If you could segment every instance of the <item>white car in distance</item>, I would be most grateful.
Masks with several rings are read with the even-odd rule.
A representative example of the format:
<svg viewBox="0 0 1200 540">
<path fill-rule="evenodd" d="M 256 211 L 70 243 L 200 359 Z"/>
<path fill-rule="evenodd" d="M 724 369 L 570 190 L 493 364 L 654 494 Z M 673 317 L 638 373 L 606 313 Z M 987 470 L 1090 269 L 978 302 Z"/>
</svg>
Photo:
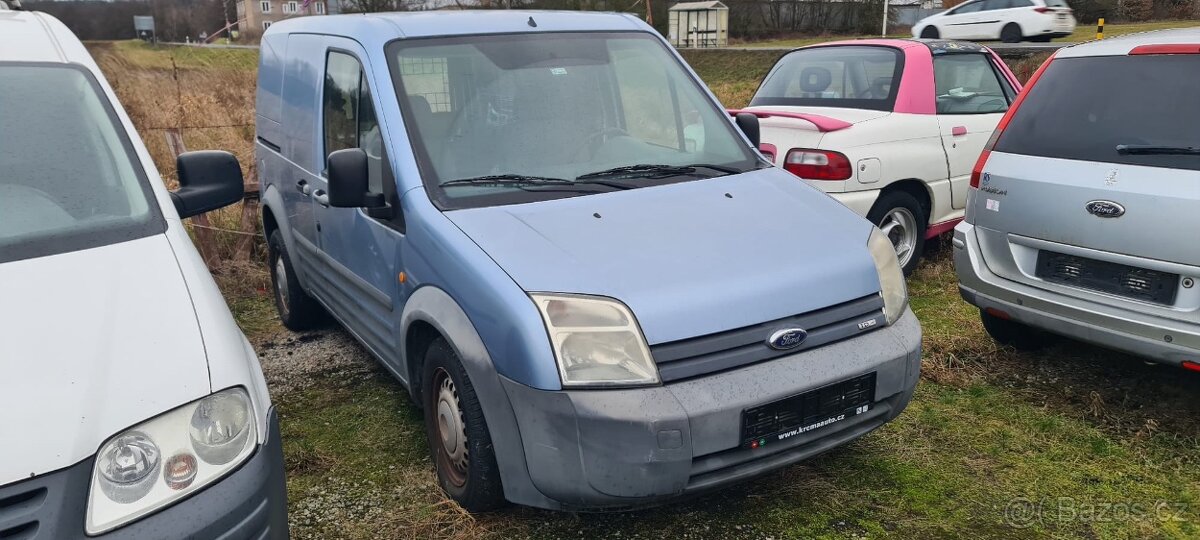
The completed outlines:
<svg viewBox="0 0 1200 540">
<path fill-rule="evenodd" d="M 1026 41 L 1048 42 L 1055 38 L 1068 36 L 1074 31 L 1077 23 L 1072 10 L 1065 0 L 972 0 L 921 20 L 912 27 L 912 35 L 919 38 L 939 39 L 997 40 L 1007 43 Z"/>
</svg>

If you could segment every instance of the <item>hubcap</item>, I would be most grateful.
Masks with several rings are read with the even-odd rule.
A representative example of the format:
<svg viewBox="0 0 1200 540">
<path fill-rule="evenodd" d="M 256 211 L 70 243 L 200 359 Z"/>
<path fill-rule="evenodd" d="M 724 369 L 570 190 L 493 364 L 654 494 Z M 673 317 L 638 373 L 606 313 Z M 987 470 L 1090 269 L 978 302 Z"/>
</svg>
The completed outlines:
<svg viewBox="0 0 1200 540">
<path fill-rule="evenodd" d="M 894 245 L 901 268 L 906 267 L 914 255 L 917 240 L 916 236 L 918 228 L 915 216 L 906 208 L 900 207 L 893 209 L 886 214 L 879 225 L 881 230 Z"/>
<path fill-rule="evenodd" d="M 283 257 L 277 255 L 274 270 L 275 286 L 280 312 L 286 318 L 290 311 L 288 292 L 288 279 Z"/>
<path fill-rule="evenodd" d="M 465 483 L 469 464 L 468 441 L 465 426 L 465 420 L 461 409 L 457 390 L 449 374 L 442 369 L 438 369 L 434 380 L 437 389 L 436 398 L 436 422 L 440 447 L 438 451 L 439 470 L 445 470 L 446 478 L 456 486 L 461 486 Z"/>
</svg>

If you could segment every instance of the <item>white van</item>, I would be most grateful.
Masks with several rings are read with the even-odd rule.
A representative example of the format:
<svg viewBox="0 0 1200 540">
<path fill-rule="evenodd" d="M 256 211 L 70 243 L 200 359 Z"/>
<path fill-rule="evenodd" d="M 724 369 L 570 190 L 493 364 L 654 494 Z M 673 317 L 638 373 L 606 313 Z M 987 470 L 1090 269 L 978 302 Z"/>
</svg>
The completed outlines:
<svg viewBox="0 0 1200 540">
<path fill-rule="evenodd" d="M 243 180 L 236 159 L 224 152 L 195 152 L 178 157 L 180 190 L 168 192 L 129 120 L 90 55 L 65 26 L 46 14 L 0 10 L 0 538 L 42 539 L 97 538 L 284 538 L 287 531 L 283 461 L 277 421 L 255 353 L 236 325 L 215 284 L 184 229 L 181 219 L 235 202 L 241 198 Z"/>
</svg>

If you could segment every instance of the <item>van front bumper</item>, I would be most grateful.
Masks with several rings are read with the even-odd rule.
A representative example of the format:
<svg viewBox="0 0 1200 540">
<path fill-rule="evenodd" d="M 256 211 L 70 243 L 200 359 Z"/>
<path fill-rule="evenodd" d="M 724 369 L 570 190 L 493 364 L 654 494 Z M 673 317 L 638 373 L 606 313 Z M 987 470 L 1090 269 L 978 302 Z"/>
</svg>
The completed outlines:
<svg viewBox="0 0 1200 540">
<path fill-rule="evenodd" d="M 959 224 L 954 231 L 954 259 L 961 297 L 982 310 L 992 308 L 1005 312 L 1015 321 L 1059 335 L 1144 357 L 1163 364 L 1179 366 L 1186 360 L 1200 363 L 1200 325 L 1131 311 L 1112 304 L 1103 304 L 1066 295 L 1005 279 L 992 272 L 982 258 L 980 245 L 973 226 L 964 222 Z"/>
<path fill-rule="evenodd" d="M 259 446 L 249 460 L 227 476 L 184 499 L 155 513 L 98 536 L 86 536 L 84 528 L 88 493 L 94 460 L 90 458 L 68 468 L 0 488 L 0 500 L 23 500 L 18 512 L 0 505 L 0 532 L 16 532 L 15 537 L 27 540 L 100 539 L 107 540 L 159 538 L 288 539 L 288 529 L 283 457 L 277 416 L 272 408 L 269 418 L 267 441 Z"/>
<path fill-rule="evenodd" d="M 815 349 L 716 374 L 654 387 L 632 389 L 543 391 L 500 378 L 517 420 L 524 456 L 499 456 L 526 460 L 530 481 L 546 499 L 513 502 L 557 509 L 615 509 L 644 506 L 747 479 L 808 458 L 858 438 L 896 417 L 909 403 L 919 377 L 921 331 L 915 316 L 907 309 L 901 319 L 891 326 Z M 873 372 L 876 376 L 874 401 L 868 411 L 816 429 L 753 449 L 742 444 L 740 419 L 744 410 Z"/>
</svg>

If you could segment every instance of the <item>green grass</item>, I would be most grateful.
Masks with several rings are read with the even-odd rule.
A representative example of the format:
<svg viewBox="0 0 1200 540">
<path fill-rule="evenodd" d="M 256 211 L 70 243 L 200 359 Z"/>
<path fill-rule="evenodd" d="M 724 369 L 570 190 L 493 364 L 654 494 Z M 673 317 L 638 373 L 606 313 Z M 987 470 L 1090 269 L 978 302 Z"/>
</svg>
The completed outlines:
<svg viewBox="0 0 1200 540">
<path fill-rule="evenodd" d="M 151 45 L 139 40 L 112 42 L 108 46 L 115 48 L 122 58 L 137 67 L 148 68 L 171 69 L 173 57 L 177 68 L 212 68 L 253 70 L 257 67 L 258 51 L 251 49 L 213 48 L 171 45 Z M 88 44 L 93 47 L 98 45 L 94 42 Z"/>
<path fill-rule="evenodd" d="M 1126 23 L 1118 24 L 1106 23 L 1104 30 L 1104 38 L 1109 38 L 1132 33 L 1166 29 L 1200 26 L 1200 21 L 1194 20 L 1165 20 L 1140 23 Z M 1056 40 L 1070 42 L 1075 41 L 1082 42 L 1096 39 L 1096 24 L 1084 24 L 1080 23 L 1070 36 Z"/>
</svg>

